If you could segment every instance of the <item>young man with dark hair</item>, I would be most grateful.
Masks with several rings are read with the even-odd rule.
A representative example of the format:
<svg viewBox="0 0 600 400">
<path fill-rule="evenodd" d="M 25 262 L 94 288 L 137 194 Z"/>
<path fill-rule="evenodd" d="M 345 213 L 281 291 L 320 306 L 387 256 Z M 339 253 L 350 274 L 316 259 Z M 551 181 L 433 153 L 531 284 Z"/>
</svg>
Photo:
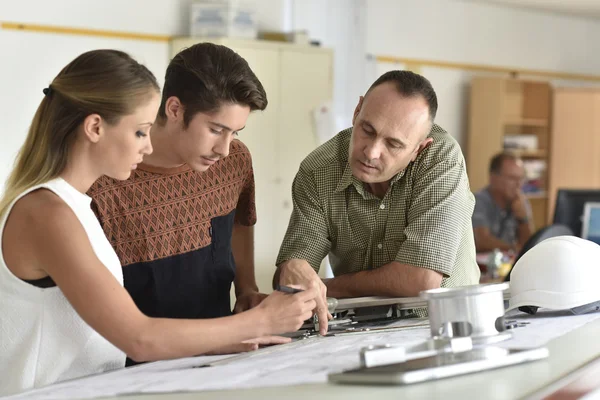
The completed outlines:
<svg viewBox="0 0 600 400">
<path fill-rule="evenodd" d="M 475 200 L 469 188 L 463 155 L 457 142 L 434 122 L 437 109 L 436 94 L 428 80 L 421 76 L 407 71 L 390 71 L 380 77 L 360 99 L 354 113 L 352 128 L 343 131 L 311 153 L 301 164 L 292 187 L 294 209 L 278 257 L 274 283 L 319 288 L 321 295 L 317 301 L 318 320 L 327 322 L 326 296 L 337 297 L 386 296 L 396 297 L 417 296 L 420 291 L 434 288 L 477 284 L 479 280 L 471 220 Z M 321 262 L 328 254 L 335 277 L 324 283 L 316 276 Z M 320 324 L 322 333 L 326 332 L 328 326 Z"/>
<path fill-rule="evenodd" d="M 124 285 L 141 311 L 152 317 L 187 318 L 215 318 L 231 315 L 230 288 L 233 281 L 237 299 L 234 312 L 244 311 L 259 304 L 267 296 L 258 292 L 254 276 L 253 229 L 256 220 L 254 182 L 251 156 L 246 146 L 234 138 L 245 126 L 250 112 L 265 109 L 268 103 L 265 90 L 245 60 L 229 48 L 209 43 L 202 43 L 183 50 L 173 58 L 167 69 L 161 104 L 157 119 L 150 133 L 154 151 L 139 164 L 129 180 L 121 183 L 109 178 L 101 178 L 90 190 L 94 209 L 108 238 L 118 254 L 123 267 Z"/>
</svg>

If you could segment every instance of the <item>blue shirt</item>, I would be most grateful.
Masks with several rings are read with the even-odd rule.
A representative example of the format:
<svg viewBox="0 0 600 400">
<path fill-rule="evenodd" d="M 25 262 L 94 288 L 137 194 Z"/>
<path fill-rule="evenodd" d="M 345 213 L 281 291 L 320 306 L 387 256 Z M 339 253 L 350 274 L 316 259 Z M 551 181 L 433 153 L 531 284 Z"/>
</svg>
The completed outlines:
<svg viewBox="0 0 600 400">
<path fill-rule="evenodd" d="M 501 208 L 494 200 L 488 186 L 475 194 L 476 201 L 472 221 L 473 228 L 483 227 L 487 227 L 492 235 L 501 240 L 510 244 L 515 244 L 517 241 L 517 232 L 519 223 L 513 214 L 509 206 L 505 209 Z M 525 206 L 527 211 L 527 218 L 531 219 L 532 215 L 530 203 L 526 200 Z"/>
</svg>

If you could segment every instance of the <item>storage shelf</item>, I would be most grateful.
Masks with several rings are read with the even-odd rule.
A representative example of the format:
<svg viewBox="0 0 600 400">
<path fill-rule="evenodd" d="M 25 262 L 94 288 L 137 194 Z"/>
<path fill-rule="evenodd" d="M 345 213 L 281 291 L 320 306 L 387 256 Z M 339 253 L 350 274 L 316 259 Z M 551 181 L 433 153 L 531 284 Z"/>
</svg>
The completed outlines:
<svg viewBox="0 0 600 400">
<path fill-rule="evenodd" d="M 518 126 L 541 127 L 548 127 L 548 120 L 546 119 L 527 118 L 515 117 L 507 117 L 504 122 L 505 125 L 512 126 Z"/>
<path fill-rule="evenodd" d="M 532 182 L 523 188 L 540 191 L 525 195 L 532 205 L 532 219 L 536 227 L 547 226 L 549 203 L 555 190 L 551 179 L 556 161 L 554 155 L 555 139 L 551 134 L 555 127 L 555 115 L 552 111 L 553 97 L 553 87 L 547 82 L 534 82 L 512 78 L 476 76 L 471 80 L 470 93 L 469 133 L 467 143 L 467 168 L 472 190 L 480 190 L 489 184 L 489 166 L 491 158 L 501 152 L 513 152 L 523 160 L 528 172 L 526 174 Z"/>
<path fill-rule="evenodd" d="M 548 154 L 546 150 L 541 149 L 535 150 L 511 149 L 505 149 L 505 151 L 509 152 L 521 158 L 546 158 Z"/>
<path fill-rule="evenodd" d="M 530 200 L 535 199 L 545 199 L 549 196 L 548 195 L 546 191 L 542 191 L 538 192 L 530 193 L 525 193 L 525 197 Z"/>
</svg>

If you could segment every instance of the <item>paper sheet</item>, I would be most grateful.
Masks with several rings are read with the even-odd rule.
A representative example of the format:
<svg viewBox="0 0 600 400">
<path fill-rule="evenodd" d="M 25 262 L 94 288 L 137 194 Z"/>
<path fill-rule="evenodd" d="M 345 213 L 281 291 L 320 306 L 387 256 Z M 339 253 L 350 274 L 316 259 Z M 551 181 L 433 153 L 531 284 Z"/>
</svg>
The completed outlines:
<svg viewBox="0 0 600 400">
<path fill-rule="evenodd" d="M 74 398 L 85 399 L 123 394 L 213 390 L 292 385 L 327 382 L 327 374 L 359 367 L 359 352 L 362 347 L 373 344 L 411 345 L 420 343 L 430 337 L 429 327 L 421 320 L 398 321 L 398 329 L 392 331 L 380 330 L 329 337 L 315 337 L 240 355 L 221 357 L 200 357 L 154 363 L 63 383 L 27 393 L 14 398 L 25 399 L 34 398 L 43 400 Z M 529 323 L 525 326 L 511 330 L 513 338 L 495 345 L 507 348 L 524 348 L 545 345 L 551 340 L 600 317 L 600 313 L 577 316 L 570 315 L 566 312 L 545 312 L 541 309 L 536 316 L 510 312 L 506 319 Z M 208 367 L 198 367 L 210 363 L 216 364 Z"/>
<path fill-rule="evenodd" d="M 508 312 L 505 316 L 505 321 L 514 321 L 527 323 L 526 327 L 522 327 L 514 329 L 512 339 L 498 344 L 498 346 L 516 348 L 531 348 L 545 345 L 552 339 L 563 335 L 572 330 L 582 326 L 600 317 L 600 312 L 590 314 L 578 315 L 574 315 L 568 310 L 562 311 L 546 310 L 540 309 L 536 315 L 532 316 L 515 310 Z"/>
</svg>

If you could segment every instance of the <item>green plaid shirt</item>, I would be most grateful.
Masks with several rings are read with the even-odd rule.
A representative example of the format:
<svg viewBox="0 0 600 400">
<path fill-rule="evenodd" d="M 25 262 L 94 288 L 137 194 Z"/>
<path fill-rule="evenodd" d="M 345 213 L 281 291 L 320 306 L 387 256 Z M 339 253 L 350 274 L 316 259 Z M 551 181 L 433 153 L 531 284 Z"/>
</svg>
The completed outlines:
<svg viewBox="0 0 600 400">
<path fill-rule="evenodd" d="M 434 140 L 407 168 L 396 175 L 382 200 L 364 189 L 363 183 L 353 176 L 347 159 L 352 128 L 343 131 L 311 153 L 301 164 L 292 188 L 294 206 L 289 225 L 278 256 L 277 265 L 289 259 L 305 259 L 317 272 L 324 257 L 328 254 L 335 275 L 377 268 L 393 261 L 434 270 L 443 274 L 442 287 L 462 286 L 479 283 L 480 273 L 475 257 L 475 248 L 471 220 L 474 207 L 474 197 L 470 190 L 463 155 L 457 142 L 439 126 L 434 125 L 429 135 Z"/>
</svg>

